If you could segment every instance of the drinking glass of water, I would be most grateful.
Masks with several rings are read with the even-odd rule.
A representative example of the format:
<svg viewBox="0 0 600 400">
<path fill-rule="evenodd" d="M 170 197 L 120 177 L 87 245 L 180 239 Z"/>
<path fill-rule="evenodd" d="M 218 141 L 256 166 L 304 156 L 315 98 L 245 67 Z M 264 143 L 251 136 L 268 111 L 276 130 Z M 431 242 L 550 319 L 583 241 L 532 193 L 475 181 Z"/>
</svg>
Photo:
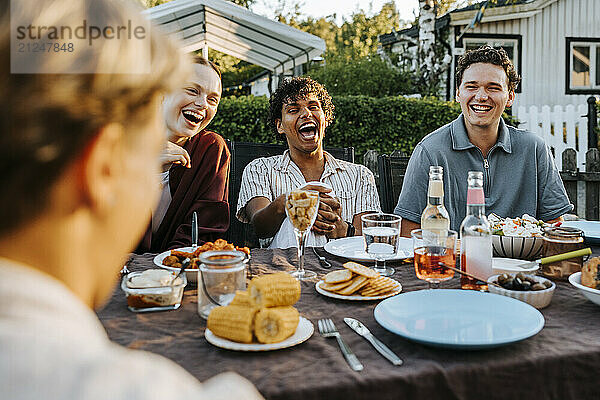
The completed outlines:
<svg viewBox="0 0 600 400">
<path fill-rule="evenodd" d="M 383 276 L 390 276 L 395 272 L 394 269 L 385 265 L 386 260 L 394 257 L 398 253 L 401 217 L 393 214 L 377 213 L 363 215 L 361 218 L 362 222 L 362 232 L 365 243 L 365 250 L 375 261 L 374 270 Z"/>
</svg>

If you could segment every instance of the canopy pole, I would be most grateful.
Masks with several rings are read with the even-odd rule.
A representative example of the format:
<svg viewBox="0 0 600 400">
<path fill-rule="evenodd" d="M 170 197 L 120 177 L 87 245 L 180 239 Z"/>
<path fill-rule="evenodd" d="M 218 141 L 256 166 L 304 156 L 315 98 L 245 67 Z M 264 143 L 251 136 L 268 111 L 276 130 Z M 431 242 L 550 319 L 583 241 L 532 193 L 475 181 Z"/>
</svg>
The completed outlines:
<svg viewBox="0 0 600 400">
<path fill-rule="evenodd" d="M 205 42 L 203 47 L 202 50 L 202 57 L 208 60 L 208 52 L 209 48 L 207 43 Z"/>
</svg>

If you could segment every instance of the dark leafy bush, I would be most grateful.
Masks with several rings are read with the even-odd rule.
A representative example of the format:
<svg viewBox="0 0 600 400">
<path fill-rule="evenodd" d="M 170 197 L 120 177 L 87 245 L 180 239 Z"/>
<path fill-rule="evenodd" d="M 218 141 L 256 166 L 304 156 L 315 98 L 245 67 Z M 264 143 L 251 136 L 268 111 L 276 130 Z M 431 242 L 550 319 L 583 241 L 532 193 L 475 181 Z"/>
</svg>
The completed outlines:
<svg viewBox="0 0 600 400">
<path fill-rule="evenodd" d="M 327 130 L 324 142 L 326 147 L 354 147 L 357 161 L 361 161 L 364 153 L 368 150 L 376 150 L 382 153 L 390 153 L 397 149 L 410 153 L 414 147 L 422 137 L 453 120 L 461 113 L 459 103 L 441 101 L 433 98 L 417 99 L 397 97 L 333 96 L 333 101 L 336 107 L 334 122 Z M 237 97 L 223 98 L 210 128 L 229 140 L 245 142 L 282 143 L 284 138 L 279 138 L 268 128 L 267 113 L 269 100 L 265 97 Z"/>
</svg>

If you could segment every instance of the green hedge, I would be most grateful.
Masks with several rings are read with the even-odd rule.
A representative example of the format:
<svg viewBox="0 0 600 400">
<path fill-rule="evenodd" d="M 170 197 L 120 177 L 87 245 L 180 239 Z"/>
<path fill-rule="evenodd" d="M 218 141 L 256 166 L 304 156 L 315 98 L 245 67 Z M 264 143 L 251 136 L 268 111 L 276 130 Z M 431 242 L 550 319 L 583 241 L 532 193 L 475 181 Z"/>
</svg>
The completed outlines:
<svg viewBox="0 0 600 400">
<path fill-rule="evenodd" d="M 460 113 L 459 103 L 441 101 L 433 98 L 419 99 L 409 99 L 400 97 L 334 96 L 333 100 L 336 108 L 334 122 L 327 130 L 324 142 L 326 147 L 354 147 L 357 161 L 361 161 L 364 153 L 371 149 L 388 154 L 397 149 L 410 153 L 414 147 L 422 137 L 456 118 Z M 264 97 L 245 96 L 223 98 L 210 129 L 233 141 L 273 143 L 283 143 L 268 129 L 268 99 Z"/>
</svg>

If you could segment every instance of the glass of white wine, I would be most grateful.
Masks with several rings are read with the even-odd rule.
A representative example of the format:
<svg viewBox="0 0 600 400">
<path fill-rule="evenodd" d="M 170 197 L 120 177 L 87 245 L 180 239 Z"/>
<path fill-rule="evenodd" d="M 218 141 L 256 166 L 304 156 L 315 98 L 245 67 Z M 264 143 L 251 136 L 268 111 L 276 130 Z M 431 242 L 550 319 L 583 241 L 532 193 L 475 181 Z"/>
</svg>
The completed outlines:
<svg viewBox="0 0 600 400">
<path fill-rule="evenodd" d="M 286 195 L 286 203 L 285 208 L 287 216 L 293 226 L 297 241 L 298 247 L 298 257 L 299 261 L 296 271 L 290 273 L 299 280 L 308 280 L 316 277 L 318 275 L 313 271 L 304 270 L 304 252 L 306 236 L 315 222 L 318 213 L 319 203 L 319 192 L 311 190 L 297 189 L 290 192 Z"/>
<path fill-rule="evenodd" d="M 386 259 L 392 258 L 398 253 L 401 217 L 393 214 L 377 213 L 363 215 L 361 218 L 362 222 L 362 233 L 364 238 L 366 251 L 375 261 L 374 270 L 383 276 L 391 276 L 395 271 L 390 267 L 386 267 L 385 263 Z M 381 261 L 382 265 L 378 265 Z"/>
</svg>

